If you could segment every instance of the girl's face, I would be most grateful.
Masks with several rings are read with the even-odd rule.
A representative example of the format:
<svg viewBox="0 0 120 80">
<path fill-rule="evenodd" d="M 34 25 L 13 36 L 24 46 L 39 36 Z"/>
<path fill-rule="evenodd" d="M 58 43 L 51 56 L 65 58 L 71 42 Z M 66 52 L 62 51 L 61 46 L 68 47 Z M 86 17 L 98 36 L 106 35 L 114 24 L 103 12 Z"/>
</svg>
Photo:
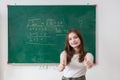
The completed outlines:
<svg viewBox="0 0 120 80">
<path fill-rule="evenodd" d="M 73 32 L 69 33 L 68 37 L 69 43 L 71 47 L 76 48 L 81 44 L 81 42 L 78 36 Z"/>
</svg>

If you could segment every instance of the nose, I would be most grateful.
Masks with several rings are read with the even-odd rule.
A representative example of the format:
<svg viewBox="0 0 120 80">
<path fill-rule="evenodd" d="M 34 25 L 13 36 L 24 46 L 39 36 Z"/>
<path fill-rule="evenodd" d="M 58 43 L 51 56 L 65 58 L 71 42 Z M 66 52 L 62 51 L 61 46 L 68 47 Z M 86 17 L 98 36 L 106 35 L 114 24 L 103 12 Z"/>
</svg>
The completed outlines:
<svg viewBox="0 0 120 80">
<path fill-rule="evenodd" d="M 75 42 L 75 40 L 76 39 L 72 38 L 72 42 Z"/>
</svg>

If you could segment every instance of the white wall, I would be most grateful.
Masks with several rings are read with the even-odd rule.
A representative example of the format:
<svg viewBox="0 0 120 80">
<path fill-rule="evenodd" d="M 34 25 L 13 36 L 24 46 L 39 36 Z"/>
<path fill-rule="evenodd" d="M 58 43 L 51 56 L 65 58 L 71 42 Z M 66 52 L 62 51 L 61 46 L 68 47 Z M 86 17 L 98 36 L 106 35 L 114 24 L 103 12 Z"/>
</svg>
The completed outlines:
<svg viewBox="0 0 120 80">
<path fill-rule="evenodd" d="M 55 67 L 56 66 L 48 66 L 48 69 L 40 69 L 40 66 L 38 65 L 13 65 L 7 64 L 7 54 L 8 49 L 7 42 L 8 38 L 7 31 L 8 24 L 7 17 L 7 5 L 28 5 L 26 4 L 33 5 L 57 5 L 55 4 L 61 5 L 65 4 L 70 5 L 76 4 L 78 5 L 93 4 L 97 4 L 97 17 L 96 32 L 96 36 L 97 60 L 97 65 L 91 69 L 87 71 L 87 80 L 120 80 L 120 75 L 119 77 L 120 71 L 120 64 L 119 60 L 120 56 L 120 16 L 120 0 L 0 0 L 0 80 L 60 80 L 62 75 L 62 73 L 58 72 Z"/>
</svg>

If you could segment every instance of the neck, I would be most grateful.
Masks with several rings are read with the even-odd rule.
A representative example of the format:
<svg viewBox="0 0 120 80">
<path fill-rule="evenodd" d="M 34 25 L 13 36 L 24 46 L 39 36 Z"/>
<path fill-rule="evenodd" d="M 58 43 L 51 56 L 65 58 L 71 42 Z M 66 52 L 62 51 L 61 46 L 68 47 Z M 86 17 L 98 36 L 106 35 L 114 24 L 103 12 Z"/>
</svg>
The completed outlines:
<svg viewBox="0 0 120 80">
<path fill-rule="evenodd" d="M 74 48 L 75 52 L 75 53 L 79 53 L 79 48 Z"/>
</svg>

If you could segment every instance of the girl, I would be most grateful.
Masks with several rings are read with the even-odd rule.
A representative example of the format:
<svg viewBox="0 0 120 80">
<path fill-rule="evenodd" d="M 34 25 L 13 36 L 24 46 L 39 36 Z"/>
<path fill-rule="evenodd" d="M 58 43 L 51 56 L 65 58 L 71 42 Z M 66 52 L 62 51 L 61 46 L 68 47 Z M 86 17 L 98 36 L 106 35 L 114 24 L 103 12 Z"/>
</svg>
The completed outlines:
<svg viewBox="0 0 120 80">
<path fill-rule="evenodd" d="M 68 32 L 66 38 L 65 49 L 62 53 L 61 51 L 60 59 L 60 63 L 58 67 L 59 72 L 60 71 L 63 71 L 63 75 L 62 80 L 86 80 L 85 76 L 87 69 L 87 68 L 91 68 L 93 65 L 93 55 L 90 53 L 86 53 L 85 49 L 84 48 L 84 44 L 82 36 L 78 30 L 74 29 L 73 29 L 69 31 Z"/>
</svg>

